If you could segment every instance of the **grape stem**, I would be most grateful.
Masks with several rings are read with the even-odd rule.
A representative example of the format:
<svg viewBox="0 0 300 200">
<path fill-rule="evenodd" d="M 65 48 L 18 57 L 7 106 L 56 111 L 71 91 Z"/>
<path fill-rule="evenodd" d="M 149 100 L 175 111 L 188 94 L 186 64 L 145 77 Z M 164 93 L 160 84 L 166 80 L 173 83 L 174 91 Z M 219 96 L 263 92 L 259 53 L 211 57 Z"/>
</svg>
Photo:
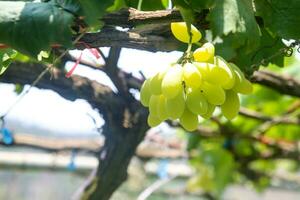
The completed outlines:
<svg viewBox="0 0 300 200">
<path fill-rule="evenodd" d="M 177 63 L 181 65 L 185 65 L 184 64 L 192 61 L 193 59 L 192 49 L 192 45 L 191 41 L 188 45 L 188 48 L 187 49 L 182 56 L 178 59 Z"/>
</svg>

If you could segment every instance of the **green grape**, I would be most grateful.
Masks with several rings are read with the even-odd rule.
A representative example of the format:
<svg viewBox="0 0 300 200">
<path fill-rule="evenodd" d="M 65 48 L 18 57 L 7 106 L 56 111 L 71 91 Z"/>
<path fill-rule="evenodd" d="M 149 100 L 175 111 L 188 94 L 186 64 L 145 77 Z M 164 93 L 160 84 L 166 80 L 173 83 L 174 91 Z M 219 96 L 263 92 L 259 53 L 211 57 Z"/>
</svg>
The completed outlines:
<svg viewBox="0 0 300 200">
<path fill-rule="evenodd" d="M 224 69 L 226 72 L 229 78 L 226 83 L 222 84 L 222 87 L 225 89 L 230 89 L 234 86 L 235 80 L 235 74 L 231 67 L 223 58 L 219 56 L 215 56 L 214 63 L 216 65 Z"/>
<path fill-rule="evenodd" d="M 158 125 L 162 122 L 158 117 L 153 115 L 151 113 L 148 115 L 147 122 L 150 127 L 154 127 Z"/>
<path fill-rule="evenodd" d="M 140 100 L 143 106 L 147 107 L 149 106 L 149 102 L 151 95 L 150 84 L 150 80 L 148 79 L 146 80 L 145 80 L 141 88 L 140 93 Z"/>
<path fill-rule="evenodd" d="M 220 105 L 224 103 L 225 99 L 225 93 L 223 89 L 219 85 L 215 85 L 205 82 L 204 82 L 201 87 L 202 91 L 203 89 L 203 94 L 209 103 L 215 105 Z"/>
<path fill-rule="evenodd" d="M 198 118 L 199 117 L 188 110 L 190 109 L 185 108 L 184 112 L 180 118 L 179 120 L 181 125 L 184 126 L 182 127 L 188 131 L 193 131 L 197 129 L 199 121 Z"/>
<path fill-rule="evenodd" d="M 195 50 L 193 54 L 194 60 L 198 62 L 206 62 L 213 61 L 213 59 L 215 51 L 214 45 L 211 43 L 208 42 L 206 43 L 201 47 Z"/>
<path fill-rule="evenodd" d="M 235 74 L 235 83 L 233 88 L 232 89 L 237 92 L 239 92 L 237 88 L 245 78 L 244 75 L 238 67 L 232 63 L 229 63 Z"/>
<path fill-rule="evenodd" d="M 157 108 L 158 109 L 157 112 L 158 115 L 157 115 L 160 120 L 165 120 L 169 117 L 168 116 L 166 109 L 166 98 L 162 95 L 160 95 L 159 98 Z"/>
<path fill-rule="evenodd" d="M 215 110 L 216 106 L 209 103 L 208 102 L 207 111 L 206 113 L 201 115 L 201 117 L 206 118 L 204 119 L 208 119 L 211 118 Z"/>
<path fill-rule="evenodd" d="M 190 89 L 189 89 L 187 93 L 186 104 L 188 108 L 192 113 L 197 114 L 205 114 L 207 111 L 208 104 L 206 99 L 205 98 L 201 93 L 199 89 L 194 90 Z"/>
<path fill-rule="evenodd" d="M 224 104 L 221 105 L 221 110 L 224 116 L 229 120 L 230 120 L 237 116 L 238 112 L 239 112 L 240 104 L 239 98 L 236 92 L 232 91 L 233 90 L 230 90 L 226 91 L 226 99 L 224 103 Z"/>
<path fill-rule="evenodd" d="M 168 117 L 170 117 L 172 119 L 176 119 L 181 117 L 184 111 L 185 107 L 185 98 L 183 90 L 174 98 L 172 99 L 166 99 L 166 109 Z"/>
<path fill-rule="evenodd" d="M 203 62 L 193 62 L 193 64 L 198 70 L 202 76 L 202 79 L 205 80 L 206 80 L 206 76 L 210 71 L 209 67 L 209 63 Z"/>
<path fill-rule="evenodd" d="M 234 87 L 231 89 L 238 93 L 245 94 L 251 94 L 253 90 L 253 88 L 251 82 L 246 79 L 243 73 L 235 64 L 231 63 L 230 64 L 235 73 L 236 80 L 235 83 Z"/>
<path fill-rule="evenodd" d="M 252 84 L 249 80 L 245 79 L 243 79 L 241 83 L 234 88 L 235 91 L 237 91 L 242 94 L 251 94 L 253 92 L 253 88 Z"/>
<path fill-rule="evenodd" d="M 243 73 L 240 69 L 241 68 L 237 67 L 234 63 L 229 63 L 229 64 L 235 73 L 236 75 L 240 77 L 240 79 L 244 79 L 245 77 Z"/>
<path fill-rule="evenodd" d="M 171 23 L 171 30 L 176 39 L 177 39 L 182 42 L 186 43 L 190 43 L 190 36 L 188 32 L 187 26 L 185 22 L 175 22 Z M 200 40 L 202 36 L 201 33 L 195 26 L 191 25 L 191 33 L 192 37 L 191 39 L 191 43 L 195 43 L 199 41 Z"/>
<path fill-rule="evenodd" d="M 183 71 L 182 67 L 179 65 L 175 65 L 170 68 L 169 68 L 164 77 L 161 84 L 162 94 L 168 99 L 174 98 L 174 97 L 178 95 L 181 90 L 182 92 L 182 87 Z"/>
<path fill-rule="evenodd" d="M 162 81 L 164 77 L 165 73 L 166 75 L 166 70 L 165 70 L 163 71 L 162 71 L 158 73 L 150 79 L 151 81 L 150 80 L 150 85 L 151 93 L 155 95 L 160 95 L 162 92 L 161 87 Z"/>
<path fill-rule="evenodd" d="M 190 63 L 186 63 L 183 67 L 183 73 L 184 79 L 186 86 L 193 88 L 195 88 L 195 89 L 200 87 L 201 83 L 202 80 L 201 75 L 199 71 L 194 65 Z"/>
<path fill-rule="evenodd" d="M 154 116 L 158 116 L 158 109 L 159 95 L 152 95 L 150 98 L 149 104 L 149 108 L 150 114 Z"/>
<path fill-rule="evenodd" d="M 210 72 L 206 74 L 206 81 L 211 83 L 213 84 L 222 85 L 226 84 L 229 80 L 230 78 L 227 72 L 224 68 L 220 67 L 219 66 L 214 64 L 209 64 L 208 62 L 209 71 Z"/>
</svg>

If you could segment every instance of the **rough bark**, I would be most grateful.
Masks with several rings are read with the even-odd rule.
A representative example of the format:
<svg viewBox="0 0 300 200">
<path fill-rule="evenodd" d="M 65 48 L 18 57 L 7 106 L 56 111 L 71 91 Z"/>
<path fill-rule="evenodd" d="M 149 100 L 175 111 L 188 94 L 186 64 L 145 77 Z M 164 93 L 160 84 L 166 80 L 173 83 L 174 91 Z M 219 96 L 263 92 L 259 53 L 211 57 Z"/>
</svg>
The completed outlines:
<svg viewBox="0 0 300 200">
<path fill-rule="evenodd" d="M 172 51 L 180 49 L 180 43 L 173 38 L 169 37 L 165 37 L 161 35 L 156 35 L 153 33 L 148 32 L 147 34 L 143 34 L 133 31 L 127 31 L 127 32 L 114 29 L 114 28 L 109 27 L 104 29 L 100 32 L 96 33 L 88 33 L 84 35 L 80 41 L 85 43 L 92 47 L 122 47 L 150 51 L 154 52 L 159 51 Z M 85 48 L 81 43 L 76 46 L 80 49 Z M 165 27 L 164 31 L 169 30 L 169 26 L 162 26 L 159 28 Z"/>
<path fill-rule="evenodd" d="M 88 199 L 89 200 L 106 200 L 110 198 L 113 193 L 127 178 L 127 169 L 130 161 L 136 151 L 136 148 L 143 139 L 148 128 L 149 128 L 146 122 L 147 116 L 147 112 L 145 108 L 130 94 L 127 82 L 117 66 L 118 61 L 121 49 L 112 47 L 110 51 L 109 55 L 106 59 L 106 65 L 104 70 L 115 84 L 118 90 L 118 98 L 122 100 L 119 105 L 111 105 L 107 107 L 106 115 L 104 115 L 105 124 L 103 130 L 103 134 L 105 137 L 105 143 L 100 153 L 98 170 L 97 171 L 96 176 L 93 181 L 86 186 L 81 197 L 82 200 Z"/>
<path fill-rule="evenodd" d="M 123 110 L 115 110 L 107 120 L 103 132 L 106 138 L 105 144 L 101 151 L 99 159 L 100 163 L 98 167 L 97 175 L 91 185 L 89 182 L 89 186 L 85 188 L 85 190 L 81 199 L 98 200 L 105 200 L 109 199 L 115 190 L 126 180 L 127 176 L 127 168 L 132 157 L 135 154 L 136 148 L 140 142 L 141 142 L 148 127 L 146 123 L 146 112 L 139 110 L 129 113 L 128 107 L 124 107 Z M 124 127 L 125 121 L 128 120 L 132 124 L 129 128 Z M 120 113 L 122 113 L 126 116 L 125 118 L 121 117 Z M 116 120 L 117 117 L 120 120 Z"/>
<path fill-rule="evenodd" d="M 155 52 L 158 51 L 172 51 L 185 48 L 179 41 L 175 40 L 171 33 L 170 27 L 170 23 L 176 21 L 183 21 L 178 10 L 143 11 L 141 11 L 131 8 L 127 9 L 123 9 L 119 11 L 105 15 L 102 19 L 105 25 L 100 32 L 85 34 L 80 41 L 85 43 L 92 47 L 123 47 L 144 50 Z M 194 24 L 202 30 L 209 28 L 209 24 L 205 19 L 208 12 L 204 11 L 195 19 L 199 19 Z M 79 43 L 76 48 L 85 48 L 85 44 Z M 126 28 L 128 28 L 121 31 L 116 29 L 115 26 Z M 142 25 L 141 27 L 137 27 L 137 25 Z"/>
<path fill-rule="evenodd" d="M 175 21 L 182 21 L 182 18 L 179 11 L 177 10 L 169 10 L 147 11 L 140 11 L 136 9 L 132 8 L 124 8 L 119 11 L 111 13 L 109 13 L 102 18 L 102 20 L 105 24 L 115 26 L 119 26 L 129 28 L 131 28 L 137 25 L 146 24 L 154 24 L 169 23 Z"/>
</svg>

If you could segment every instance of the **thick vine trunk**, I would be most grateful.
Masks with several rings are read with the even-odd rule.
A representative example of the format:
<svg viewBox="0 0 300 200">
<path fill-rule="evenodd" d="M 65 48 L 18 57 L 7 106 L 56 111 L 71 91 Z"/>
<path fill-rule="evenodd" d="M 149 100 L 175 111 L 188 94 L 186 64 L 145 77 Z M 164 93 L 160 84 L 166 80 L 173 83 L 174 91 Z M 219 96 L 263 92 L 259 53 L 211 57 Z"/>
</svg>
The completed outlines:
<svg viewBox="0 0 300 200">
<path fill-rule="evenodd" d="M 127 179 L 127 169 L 131 159 L 134 155 L 138 145 L 143 139 L 146 131 L 149 128 L 146 123 L 147 112 L 140 105 L 136 100 L 129 108 L 125 106 L 121 109 L 116 107 L 105 117 L 106 123 L 103 129 L 103 133 L 105 136 L 105 143 L 99 155 L 99 164 L 96 175 L 91 180 L 85 188 L 80 199 L 83 200 L 106 200 L 110 198 L 115 190 Z"/>
<path fill-rule="evenodd" d="M 107 87 L 94 81 L 91 81 L 86 78 L 74 75 L 70 79 L 66 79 L 63 72 L 56 68 L 52 73 L 52 79 L 48 73 L 37 85 L 37 87 L 51 89 L 57 92 L 63 97 L 72 100 L 79 98 L 85 99 L 95 108 L 99 109 L 106 123 L 103 128 L 103 133 L 105 137 L 105 143 L 99 155 L 99 166 L 95 175 L 81 194 L 81 199 L 90 200 L 102 200 L 109 199 L 113 193 L 127 178 L 127 170 L 129 163 L 135 152 L 138 145 L 143 139 L 146 132 L 149 127 L 146 122 L 147 116 L 147 112 L 138 101 L 133 98 L 125 98 L 122 96 L 127 94 L 115 94 Z M 8 69 L 4 75 L 0 77 L 1 82 L 26 84 L 30 83 L 40 74 L 43 69 L 42 65 L 34 64 L 25 64 L 15 63 Z M 121 83 L 117 86 L 121 89 Z"/>
</svg>

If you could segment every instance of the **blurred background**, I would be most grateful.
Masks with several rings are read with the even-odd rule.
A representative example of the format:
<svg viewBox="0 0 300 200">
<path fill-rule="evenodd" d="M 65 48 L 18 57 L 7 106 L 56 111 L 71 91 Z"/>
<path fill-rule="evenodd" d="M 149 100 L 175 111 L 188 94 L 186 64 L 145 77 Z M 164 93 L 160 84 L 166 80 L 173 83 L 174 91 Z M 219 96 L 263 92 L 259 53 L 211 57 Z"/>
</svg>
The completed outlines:
<svg viewBox="0 0 300 200">
<path fill-rule="evenodd" d="M 284 199 L 295 200 L 300 199 L 299 142 L 300 136 L 300 128 L 298 123 L 273 124 L 264 131 L 264 137 L 257 140 L 249 139 L 249 135 L 253 134 L 266 126 L 262 121 L 245 115 L 250 111 L 246 110 L 243 114 L 237 117 L 229 125 L 222 116 L 219 122 L 213 121 L 203 121 L 203 135 L 188 133 L 179 128 L 173 128 L 165 123 L 148 131 L 144 141 L 140 145 L 137 151 L 137 155 L 130 164 L 128 179 L 113 196 L 113 200 L 149 199 L 154 200 L 174 199 L 179 200 L 212 199 L 211 194 L 217 196 L 221 199 L 236 200 L 278 200 Z M 0 150 L 0 200 L 61 200 L 70 199 L 75 194 L 98 164 L 96 152 L 103 144 L 103 137 L 101 133 L 101 128 L 104 122 L 98 112 L 91 107 L 85 100 L 79 99 L 72 102 L 64 99 L 53 91 L 34 88 L 16 104 L 19 95 L 30 87 L 17 85 L 0 83 L 0 116 L 10 110 L 2 123 L 2 130 Z M 258 85 L 254 85 L 254 94 L 241 97 L 243 108 L 254 110 L 268 116 L 279 116 L 292 109 L 292 116 L 297 118 L 299 114 L 299 99 L 281 94 L 271 89 Z M 149 77 L 176 60 L 181 52 L 161 53 L 152 53 L 134 50 L 122 49 L 121 55 L 118 65 L 125 71 L 139 77 Z M 79 64 L 74 73 L 107 85 L 115 90 L 114 85 L 103 72 Z M 275 73 L 281 73 L 299 80 L 300 76 L 298 55 L 285 59 L 288 67 L 280 68 L 271 65 L 267 68 Z M 220 122 L 233 130 L 232 137 L 206 137 L 210 132 L 205 132 L 205 127 L 212 127 L 214 131 L 218 131 Z M 94 58 L 89 51 L 85 50 L 82 59 L 94 66 L 101 67 L 103 60 Z M 279 146 L 282 150 L 280 156 L 268 157 L 270 151 L 274 152 L 273 145 Z M 247 163 L 248 171 L 242 173 L 243 165 L 243 158 L 256 158 Z M 75 58 L 79 57 L 80 51 L 74 50 L 69 53 Z M 65 65 L 68 71 L 74 63 L 70 62 Z M 131 90 L 134 95 L 139 99 L 139 91 Z M 107 56 L 108 48 L 102 48 L 103 53 Z M 217 110 L 215 116 L 220 115 Z M 12 146 L 10 140 L 15 142 Z"/>
</svg>

